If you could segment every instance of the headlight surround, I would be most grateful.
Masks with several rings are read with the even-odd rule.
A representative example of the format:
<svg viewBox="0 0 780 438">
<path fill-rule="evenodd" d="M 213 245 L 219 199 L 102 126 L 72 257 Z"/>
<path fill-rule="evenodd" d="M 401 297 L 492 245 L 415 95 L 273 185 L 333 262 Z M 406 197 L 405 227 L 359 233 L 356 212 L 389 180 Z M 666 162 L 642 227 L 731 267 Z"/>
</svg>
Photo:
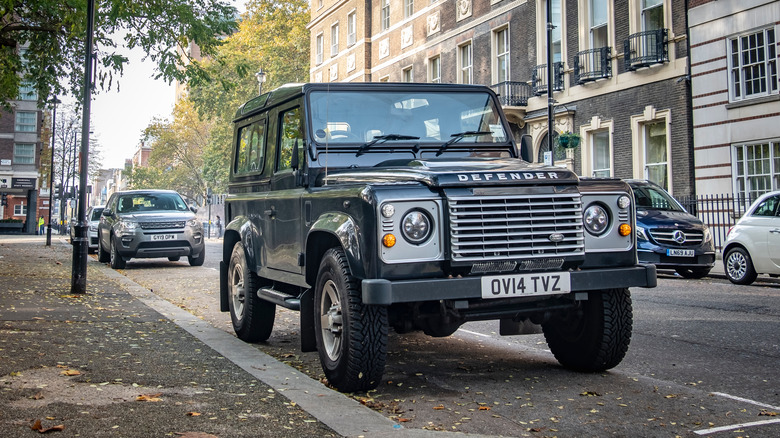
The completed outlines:
<svg viewBox="0 0 780 438">
<path fill-rule="evenodd" d="M 603 205 L 596 203 L 590 205 L 583 214 L 583 222 L 584 226 L 588 232 L 595 236 L 599 236 L 603 234 L 608 230 L 610 223 L 610 219 L 608 211 Z"/>
<path fill-rule="evenodd" d="M 710 230 L 709 227 L 705 226 L 703 230 L 703 243 L 707 243 L 713 240 L 713 238 Z"/>
<path fill-rule="evenodd" d="M 427 213 L 419 209 L 414 209 L 407 212 L 401 221 L 401 232 L 405 240 L 412 244 L 419 245 L 423 243 L 431 236 L 433 227 L 433 221 Z"/>
<path fill-rule="evenodd" d="M 647 236 L 646 231 L 643 227 L 642 227 L 638 225 L 636 227 L 636 234 L 638 239 L 641 240 L 649 240 Z"/>
<path fill-rule="evenodd" d="M 194 228 L 198 228 L 198 227 L 200 223 L 197 219 L 191 219 L 187 221 L 186 225 L 189 227 Z"/>
</svg>

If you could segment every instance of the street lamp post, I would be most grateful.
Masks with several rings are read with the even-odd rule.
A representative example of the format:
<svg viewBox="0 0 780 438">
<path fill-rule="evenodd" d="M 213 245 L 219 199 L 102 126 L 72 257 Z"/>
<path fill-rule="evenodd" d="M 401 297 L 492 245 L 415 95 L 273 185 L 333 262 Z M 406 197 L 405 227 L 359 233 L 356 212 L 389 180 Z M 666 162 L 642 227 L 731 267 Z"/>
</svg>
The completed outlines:
<svg viewBox="0 0 780 438">
<path fill-rule="evenodd" d="M 50 174 L 49 183 L 49 200 L 48 223 L 46 243 L 46 246 L 51 246 L 52 217 L 53 203 L 54 177 L 54 155 L 56 136 L 55 137 L 56 129 L 56 112 L 57 104 L 62 102 L 55 96 L 53 102 L 52 132 L 50 145 L 51 149 Z"/>
<path fill-rule="evenodd" d="M 259 95 L 262 95 L 262 92 L 263 84 L 266 80 L 266 74 L 261 67 L 260 69 L 256 74 L 255 72 L 255 77 L 257 78 L 259 89 Z"/>
</svg>

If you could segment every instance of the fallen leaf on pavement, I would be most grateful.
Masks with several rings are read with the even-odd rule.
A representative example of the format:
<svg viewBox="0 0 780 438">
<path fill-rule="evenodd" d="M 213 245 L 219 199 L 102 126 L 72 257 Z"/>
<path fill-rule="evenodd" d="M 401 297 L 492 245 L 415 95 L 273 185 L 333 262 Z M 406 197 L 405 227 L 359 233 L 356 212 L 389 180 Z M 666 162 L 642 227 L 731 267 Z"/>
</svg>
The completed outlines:
<svg viewBox="0 0 780 438">
<path fill-rule="evenodd" d="M 775 417 L 773 416 L 778 416 L 778 413 L 773 411 L 763 410 L 757 415 L 762 416 L 770 416 Z"/>
<path fill-rule="evenodd" d="M 174 434 L 179 437 L 184 438 L 219 438 L 216 436 L 211 434 L 200 432 L 175 432 Z"/>
<path fill-rule="evenodd" d="M 433 409 L 436 410 L 443 410 L 444 408 L 444 406 L 442 405 L 437 405 L 439 406 L 434 406 Z"/>
<path fill-rule="evenodd" d="M 491 407 L 487 406 L 479 406 L 479 410 L 484 410 L 486 411 L 491 409 Z"/>
<path fill-rule="evenodd" d="M 65 429 L 65 425 L 59 425 L 47 428 L 43 428 L 41 421 L 42 420 L 36 420 L 32 426 L 31 427 L 32 430 L 37 431 L 40 433 L 46 433 L 56 431 L 61 431 Z"/>
<path fill-rule="evenodd" d="M 185 415 L 189 416 L 193 416 L 192 417 L 196 416 L 200 416 L 203 414 L 196 412 L 189 412 Z"/>
<path fill-rule="evenodd" d="M 141 401 L 156 402 L 161 401 L 160 397 L 163 393 L 156 393 L 158 394 L 153 394 L 139 395 L 136 399 L 137 401 Z"/>
<path fill-rule="evenodd" d="M 77 376 L 82 374 L 81 372 L 77 370 L 68 369 L 63 371 L 62 370 L 61 374 L 67 376 Z"/>
</svg>

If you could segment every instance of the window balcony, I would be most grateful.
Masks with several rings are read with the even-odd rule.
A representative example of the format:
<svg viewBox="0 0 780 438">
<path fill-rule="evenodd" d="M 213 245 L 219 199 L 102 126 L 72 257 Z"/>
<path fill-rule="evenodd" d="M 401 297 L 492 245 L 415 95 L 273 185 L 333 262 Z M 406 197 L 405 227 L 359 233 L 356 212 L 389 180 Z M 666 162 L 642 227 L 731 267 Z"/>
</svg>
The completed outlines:
<svg viewBox="0 0 780 438">
<path fill-rule="evenodd" d="M 517 82 L 507 81 L 490 86 L 496 93 L 502 106 L 527 106 L 529 98 L 533 96 L 532 90 L 530 85 L 524 82 Z"/>
<path fill-rule="evenodd" d="M 582 84 L 600 79 L 608 78 L 612 77 L 611 47 L 602 47 L 598 48 L 582 51 L 577 54 L 574 59 L 574 82 L 577 84 Z"/>
<path fill-rule="evenodd" d="M 631 71 L 657 64 L 668 62 L 668 29 L 658 29 L 656 30 L 641 32 L 631 35 L 624 41 L 625 67 L 626 71 Z"/>
<path fill-rule="evenodd" d="M 547 78 L 547 64 L 542 64 L 536 66 L 532 74 L 532 92 L 537 96 L 547 93 L 548 89 Z M 555 62 L 553 65 L 553 91 L 562 91 L 564 87 L 563 84 L 563 62 Z"/>
</svg>

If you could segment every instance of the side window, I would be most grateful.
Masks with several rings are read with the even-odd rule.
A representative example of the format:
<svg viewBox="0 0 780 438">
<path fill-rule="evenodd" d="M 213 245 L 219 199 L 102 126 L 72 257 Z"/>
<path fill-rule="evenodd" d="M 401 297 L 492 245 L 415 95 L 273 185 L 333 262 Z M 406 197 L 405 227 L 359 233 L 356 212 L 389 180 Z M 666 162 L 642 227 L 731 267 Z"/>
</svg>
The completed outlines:
<svg viewBox="0 0 780 438">
<path fill-rule="evenodd" d="M 777 209 L 779 197 L 775 196 L 766 199 L 757 207 L 752 216 L 774 216 Z"/>
<path fill-rule="evenodd" d="M 238 141 L 234 173 L 242 173 L 262 171 L 265 153 L 265 120 L 261 120 L 240 128 L 238 136 Z"/>
<path fill-rule="evenodd" d="M 293 151 L 297 142 L 299 163 L 303 163 L 305 141 L 303 137 L 303 127 L 301 117 L 301 108 L 297 107 L 281 113 L 280 120 L 280 134 L 279 149 L 277 161 L 277 171 L 279 171 L 291 168 L 292 158 Z"/>
</svg>

